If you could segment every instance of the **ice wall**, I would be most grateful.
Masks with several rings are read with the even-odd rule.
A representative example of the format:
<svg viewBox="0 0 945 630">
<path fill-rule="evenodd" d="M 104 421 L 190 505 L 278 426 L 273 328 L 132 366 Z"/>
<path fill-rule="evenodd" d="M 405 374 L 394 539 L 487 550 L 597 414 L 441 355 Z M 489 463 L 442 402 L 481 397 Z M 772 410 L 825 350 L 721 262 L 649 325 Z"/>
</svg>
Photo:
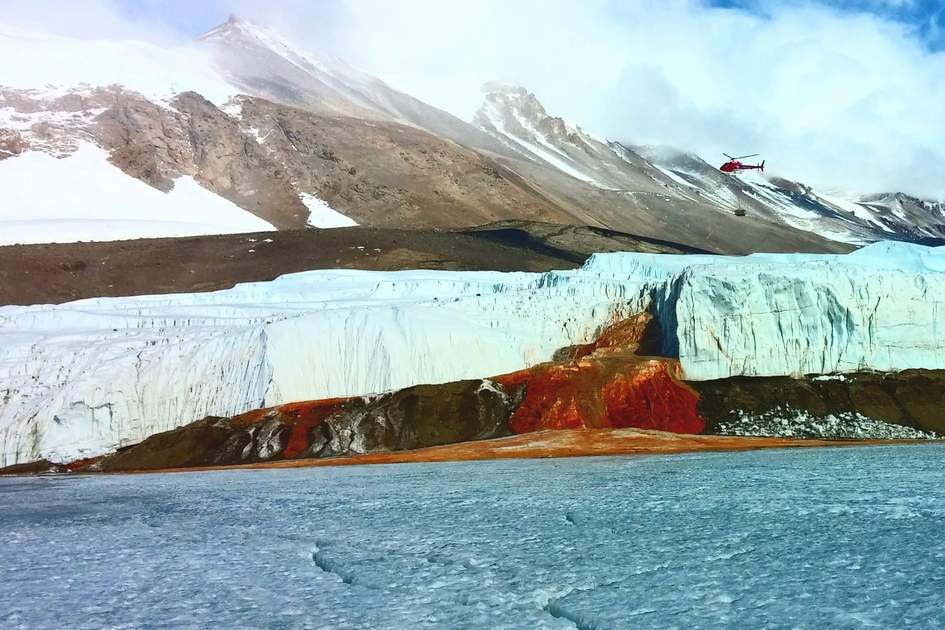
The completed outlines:
<svg viewBox="0 0 945 630">
<path fill-rule="evenodd" d="M 682 275 L 675 308 L 678 351 L 687 379 L 708 380 L 738 375 L 759 376 L 817 374 L 862 371 L 894 371 L 907 368 L 945 368 L 945 274 L 922 274 L 817 262 L 775 272 L 767 269 L 730 269 L 714 274 L 692 269 Z"/>
<path fill-rule="evenodd" d="M 547 360 L 559 347 L 591 341 L 602 326 L 651 306 L 664 331 L 664 351 L 679 356 L 688 379 L 703 380 L 739 375 L 784 375 L 915 368 L 945 368 L 945 250 L 898 243 L 880 243 L 847 255 L 757 255 L 742 257 L 595 254 L 581 270 L 545 274 L 417 271 L 400 272 L 326 271 L 307 272 L 211 293 L 84 300 L 59 306 L 0 307 L 0 466 L 45 457 L 60 460 L 99 453 L 207 415 L 229 415 L 253 408 L 300 400 L 376 393 L 420 383 L 435 383 L 511 372 Z"/>
<path fill-rule="evenodd" d="M 317 271 L 285 276 L 272 282 L 252 283 L 213 293 L 84 300 L 60 306 L 0 307 L 0 466 L 40 458 L 63 460 L 100 453 L 208 415 L 230 415 L 254 408 L 298 400 L 376 393 L 420 383 L 442 382 L 512 371 L 549 359 L 558 347 L 591 341 L 602 326 L 645 307 L 649 291 L 645 283 L 595 279 L 593 273 L 509 274 L 490 273 Z"/>
<path fill-rule="evenodd" d="M 894 371 L 910 368 L 945 368 L 945 248 L 932 248 L 905 243 L 885 242 L 868 246 L 847 255 L 761 254 L 742 257 L 640 255 L 625 253 L 594 255 L 583 270 L 613 277 L 626 276 L 649 279 L 655 287 L 654 310 L 665 330 L 664 351 L 679 358 L 688 380 L 708 380 L 740 375 L 761 376 L 816 374 L 867 370 Z"/>
</svg>

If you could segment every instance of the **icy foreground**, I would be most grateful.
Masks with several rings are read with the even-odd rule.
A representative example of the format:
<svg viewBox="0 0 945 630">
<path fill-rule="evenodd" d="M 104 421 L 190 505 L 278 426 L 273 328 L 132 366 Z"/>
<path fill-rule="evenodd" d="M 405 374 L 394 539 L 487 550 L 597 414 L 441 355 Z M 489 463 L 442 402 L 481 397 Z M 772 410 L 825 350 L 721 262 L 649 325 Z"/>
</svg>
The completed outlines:
<svg viewBox="0 0 945 630">
<path fill-rule="evenodd" d="M 5 629 L 52 627 L 66 618 L 70 628 L 132 627 L 427 628 L 762 628 L 784 620 L 800 628 L 937 627 L 941 619 L 941 536 L 945 523 L 941 446 L 898 446 L 650 457 L 538 460 L 162 475 L 0 479 L 0 593 L 0 618 Z"/>
<path fill-rule="evenodd" d="M 679 357 L 687 379 L 704 380 L 739 375 L 761 376 L 945 367 L 945 309 L 945 250 L 882 242 L 848 255 L 756 255 L 743 258 L 633 254 L 595 254 L 581 270 L 543 274 L 415 271 L 402 272 L 322 271 L 301 273 L 212 293 L 84 300 L 60 306 L 0 307 L 0 465 L 45 458 L 59 460 L 98 454 L 208 415 L 226 415 L 292 401 L 376 393 L 420 383 L 436 383 L 502 374 L 546 361 L 561 347 L 589 342 L 608 324 L 651 307 L 663 329 L 664 354 Z"/>
</svg>

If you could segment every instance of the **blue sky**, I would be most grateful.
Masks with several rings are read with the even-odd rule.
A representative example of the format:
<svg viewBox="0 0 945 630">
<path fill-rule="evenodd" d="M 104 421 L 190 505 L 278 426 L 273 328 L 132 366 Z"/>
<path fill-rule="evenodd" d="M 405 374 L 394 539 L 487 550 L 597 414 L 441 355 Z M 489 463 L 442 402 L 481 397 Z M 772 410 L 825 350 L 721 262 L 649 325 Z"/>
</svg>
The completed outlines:
<svg viewBox="0 0 945 630">
<path fill-rule="evenodd" d="M 841 11 L 868 13 L 907 24 L 916 36 L 920 38 L 931 48 L 938 49 L 945 47 L 945 1 L 941 0 L 825 0 L 817 3 Z M 800 5 L 805 3 L 793 0 L 711 0 L 710 5 L 716 7 L 743 10 L 764 15 L 772 6 Z"/>
<path fill-rule="evenodd" d="M 815 0 L 709 0 L 706 5 L 713 7 L 741 10 L 764 16 L 773 7 L 789 5 L 819 4 L 842 11 L 870 13 L 908 24 L 916 35 L 924 39 L 930 46 L 939 47 L 945 45 L 945 2 L 941 0 L 826 0 L 819 2 Z M 130 20 L 142 20 L 162 22 L 174 32 L 190 36 L 204 32 L 227 17 L 232 10 L 250 8 L 253 2 L 228 2 L 224 0 L 206 0 L 199 2 L 188 0 L 115 0 L 115 8 Z M 340 3 L 330 0 L 317 0 L 309 5 L 320 5 L 324 11 L 338 11 Z M 255 3 L 266 7 L 281 3 L 261 1 Z"/>
</svg>

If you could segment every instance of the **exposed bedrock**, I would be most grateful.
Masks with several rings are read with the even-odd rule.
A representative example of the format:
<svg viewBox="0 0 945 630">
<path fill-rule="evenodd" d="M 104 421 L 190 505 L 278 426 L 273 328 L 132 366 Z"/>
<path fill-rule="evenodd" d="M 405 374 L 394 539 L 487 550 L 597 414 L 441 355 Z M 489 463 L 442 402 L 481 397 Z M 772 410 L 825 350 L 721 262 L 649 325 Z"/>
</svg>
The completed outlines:
<svg viewBox="0 0 945 630">
<path fill-rule="evenodd" d="M 907 370 L 897 373 L 861 373 L 831 376 L 783 377 L 740 377 L 689 383 L 700 395 L 698 410 L 707 423 L 707 432 L 760 435 L 765 434 L 828 437 L 858 437 L 857 431 L 867 431 L 878 422 L 924 432 L 945 435 L 945 370 Z M 911 432 L 879 427 L 875 430 L 891 432 L 890 437 L 912 437 Z M 826 436 L 833 426 L 849 432 Z M 882 437 L 886 435 L 874 434 L 866 437 Z"/>
<path fill-rule="evenodd" d="M 333 399 L 289 404 L 225 418 L 210 417 L 167 432 L 152 436 L 141 443 L 104 458 L 94 468 L 104 471 L 235 464 L 301 457 L 345 456 L 378 451 L 404 450 L 511 435 L 508 420 L 520 397 L 520 391 L 505 389 L 488 380 L 470 380 L 438 385 L 421 385 L 372 398 Z"/>
<path fill-rule="evenodd" d="M 671 360 L 638 357 L 615 364 L 615 356 L 589 355 L 575 360 L 541 365 L 529 370 L 488 379 L 419 386 L 372 398 L 331 399 L 288 404 L 224 418 L 210 417 L 152 437 L 109 456 L 68 467 L 72 470 L 116 471 L 240 464 L 299 458 L 320 458 L 408 450 L 549 430 L 633 428 L 654 429 L 673 432 L 829 439 L 922 439 L 945 435 L 945 371 L 911 370 L 894 375 L 866 373 L 836 377 L 738 377 L 714 381 L 682 383 L 673 375 L 679 370 Z"/>
<path fill-rule="evenodd" d="M 558 360 L 521 371 L 492 378 L 411 387 L 379 396 L 333 399 L 287 404 L 225 418 L 209 417 L 186 426 L 154 436 L 99 461 L 94 468 L 107 471 L 249 463 L 291 458 L 346 456 L 372 452 L 405 450 L 493 438 L 548 429 L 587 428 L 644 428 L 686 433 L 700 433 L 705 426 L 697 411 L 697 397 L 694 391 L 678 380 L 678 365 L 672 359 L 648 358 L 635 354 L 651 329 L 651 316 L 644 314 L 622 320 L 605 329 L 594 343 L 567 347 L 557 353 Z"/>
</svg>

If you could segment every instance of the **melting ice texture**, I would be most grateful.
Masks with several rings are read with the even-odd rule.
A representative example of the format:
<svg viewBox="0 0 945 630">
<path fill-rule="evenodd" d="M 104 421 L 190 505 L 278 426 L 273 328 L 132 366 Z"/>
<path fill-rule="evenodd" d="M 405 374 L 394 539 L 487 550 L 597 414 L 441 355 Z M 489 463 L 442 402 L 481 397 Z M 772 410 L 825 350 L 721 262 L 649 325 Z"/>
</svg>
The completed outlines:
<svg viewBox="0 0 945 630">
<path fill-rule="evenodd" d="M 83 300 L 56 306 L 0 307 L 0 465 L 46 457 L 59 460 L 101 453 L 208 415 L 226 415 L 291 401 L 376 393 L 422 383 L 434 383 L 506 373 L 548 360 L 557 348 L 592 340 L 605 324 L 652 306 L 666 334 L 666 353 L 679 356 L 687 378 L 698 380 L 740 375 L 790 375 L 915 368 L 945 368 L 945 250 L 900 243 L 878 243 L 848 255 L 677 256 L 622 253 L 595 255 L 579 270 L 544 274 L 428 271 L 376 272 L 341 270 L 307 272 L 210 293 Z"/>
<path fill-rule="evenodd" d="M 945 489 L 940 445 L 681 455 L 669 457 L 569 459 L 105 477 L 0 479 L 0 591 L 0 625 L 8 629 L 68 626 L 72 628 L 453 628 L 806 628 L 937 627 L 942 624 L 941 569 L 944 561 Z"/>
</svg>

